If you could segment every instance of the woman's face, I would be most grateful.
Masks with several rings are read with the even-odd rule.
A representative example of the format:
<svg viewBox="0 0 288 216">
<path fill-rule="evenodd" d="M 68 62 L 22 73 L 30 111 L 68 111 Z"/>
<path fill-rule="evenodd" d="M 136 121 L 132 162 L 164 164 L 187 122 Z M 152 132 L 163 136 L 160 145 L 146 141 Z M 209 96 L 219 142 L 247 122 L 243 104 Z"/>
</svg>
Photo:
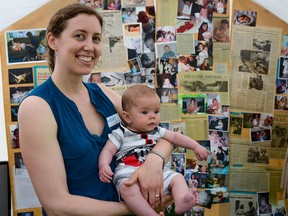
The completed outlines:
<svg viewBox="0 0 288 216">
<path fill-rule="evenodd" d="M 101 53 L 101 26 L 97 17 L 93 15 L 80 14 L 75 17 L 67 21 L 67 26 L 58 38 L 51 37 L 51 40 L 48 39 L 49 45 L 54 49 L 56 54 L 55 63 L 55 70 L 57 70 L 68 73 L 70 75 L 72 74 L 85 75 L 89 74 L 96 64 Z"/>
<path fill-rule="evenodd" d="M 206 31 L 208 29 L 208 25 L 206 24 L 205 23 L 202 27 L 202 29 Z"/>
<path fill-rule="evenodd" d="M 200 14 L 202 17 L 206 17 L 207 19 L 208 15 L 208 10 L 204 8 L 202 8 L 201 7 Z"/>
</svg>

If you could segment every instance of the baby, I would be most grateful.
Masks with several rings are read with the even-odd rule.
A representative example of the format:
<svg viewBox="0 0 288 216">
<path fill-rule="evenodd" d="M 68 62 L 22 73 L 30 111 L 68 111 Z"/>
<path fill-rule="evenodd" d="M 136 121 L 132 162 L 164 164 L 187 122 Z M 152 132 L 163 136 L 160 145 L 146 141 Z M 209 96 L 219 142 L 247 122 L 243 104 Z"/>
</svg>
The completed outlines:
<svg viewBox="0 0 288 216">
<path fill-rule="evenodd" d="M 134 214 L 140 216 L 148 216 L 158 215 L 144 198 L 138 185 L 127 186 L 123 183 L 129 179 L 132 175 L 145 160 L 146 156 L 150 153 L 156 154 L 163 159 L 163 166 L 166 159 L 160 153 L 153 150 L 153 146 L 156 145 L 159 138 L 163 138 L 176 145 L 193 150 L 199 160 L 203 160 L 207 158 L 208 154 L 208 150 L 201 146 L 194 140 L 189 137 L 182 134 L 168 130 L 159 126 L 160 120 L 160 98 L 154 90 L 144 85 L 134 85 L 125 91 L 122 97 L 122 106 L 123 110 L 122 115 L 123 121 L 118 129 L 114 130 L 111 134 L 99 157 L 99 175 L 102 182 L 110 182 L 112 179 L 121 197 Z M 180 215 L 191 209 L 198 201 L 198 194 L 196 189 L 189 190 L 183 175 L 166 168 L 165 167 L 163 172 L 164 186 L 165 195 L 171 192 L 175 202 L 175 212 Z M 116 169 L 114 174 L 109 165 L 115 154 L 116 158 Z M 155 197 L 163 200 L 157 193 Z M 164 215 L 162 211 L 159 215 Z"/>
<path fill-rule="evenodd" d="M 222 29 L 221 27 L 216 26 L 214 29 L 213 33 L 213 37 L 215 41 L 220 42 L 229 42 L 229 39 L 225 33 Z"/>
<path fill-rule="evenodd" d="M 26 45 L 25 43 L 21 43 L 15 42 L 12 40 L 8 42 L 8 47 L 10 50 L 19 51 L 24 50 L 26 49 Z"/>
</svg>

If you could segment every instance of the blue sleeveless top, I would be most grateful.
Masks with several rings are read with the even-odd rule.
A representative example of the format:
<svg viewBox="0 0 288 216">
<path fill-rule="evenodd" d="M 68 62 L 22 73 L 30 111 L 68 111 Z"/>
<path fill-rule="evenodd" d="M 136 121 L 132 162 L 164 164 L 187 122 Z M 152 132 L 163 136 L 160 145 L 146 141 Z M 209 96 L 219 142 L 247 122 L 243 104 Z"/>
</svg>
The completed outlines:
<svg viewBox="0 0 288 216">
<path fill-rule="evenodd" d="M 29 96 L 33 95 L 43 98 L 49 105 L 52 111 L 58 126 L 57 136 L 63 157 L 66 171 L 68 188 L 70 193 L 76 195 L 84 196 L 101 200 L 112 201 L 118 201 L 118 196 L 113 183 L 104 183 L 100 181 L 98 171 L 98 158 L 101 151 L 108 138 L 108 134 L 119 126 L 119 117 L 115 110 L 114 105 L 99 87 L 99 86 L 94 83 L 84 83 L 89 92 L 91 102 L 106 121 L 103 131 L 100 137 L 89 132 L 79 111 L 75 103 L 64 95 L 56 86 L 50 78 L 32 91 Z M 111 164 L 112 170 L 114 171 L 115 166 L 114 161 Z"/>
</svg>

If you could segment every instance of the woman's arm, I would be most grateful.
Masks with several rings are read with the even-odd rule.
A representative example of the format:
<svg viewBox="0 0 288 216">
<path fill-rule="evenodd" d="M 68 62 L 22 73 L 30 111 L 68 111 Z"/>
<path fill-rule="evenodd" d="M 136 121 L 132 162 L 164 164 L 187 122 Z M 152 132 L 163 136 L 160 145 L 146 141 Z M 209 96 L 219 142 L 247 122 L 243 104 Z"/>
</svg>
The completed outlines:
<svg viewBox="0 0 288 216">
<path fill-rule="evenodd" d="M 18 114 L 18 119 L 21 144 L 21 151 L 23 158 L 31 179 L 32 183 L 40 202 L 49 216 L 59 215 L 63 216 L 67 215 L 71 216 L 75 215 L 79 216 L 98 215 L 125 215 L 129 214 L 129 211 L 125 205 L 117 202 L 102 201 L 86 197 L 73 195 L 69 193 L 66 180 L 66 171 L 64 165 L 63 158 L 57 138 L 57 125 L 50 108 L 44 100 L 38 97 L 30 96 L 21 103 Z"/>
<path fill-rule="evenodd" d="M 163 178 L 163 159 L 156 154 L 148 154 L 144 164 L 141 165 L 129 180 L 124 183 L 127 185 L 132 185 L 138 181 L 140 185 L 142 193 L 145 199 L 149 202 L 152 207 L 155 207 L 158 203 L 163 204 L 171 201 L 171 197 L 167 197 L 166 200 L 164 195 Z M 170 155 L 174 146 L 169 142 L 161 138 L 153 148 L 154 151 L 160 153 L 164 157 L 166 163 L 170 159 Z M 160 200 L 156 200 L 155 197 L 156 195 L 160 195 Z"/>
</svg>

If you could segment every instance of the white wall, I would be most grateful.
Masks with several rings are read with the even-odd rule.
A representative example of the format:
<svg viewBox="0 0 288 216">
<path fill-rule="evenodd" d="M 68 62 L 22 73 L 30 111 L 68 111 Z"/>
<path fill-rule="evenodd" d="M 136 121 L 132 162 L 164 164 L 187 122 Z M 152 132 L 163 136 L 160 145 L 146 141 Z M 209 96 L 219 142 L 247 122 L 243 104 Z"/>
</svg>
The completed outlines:
<svg viewBox="0 0 288 216">
<path fill-rule="evenodd" d="M 0 161 L 8 161 L 7 146 L 6 136 L 5 127 L 4 109 L 3 96 L 2 76 L 1 65 L 1 55 L 0 57 L 0 93 Z"/>
</svg>

